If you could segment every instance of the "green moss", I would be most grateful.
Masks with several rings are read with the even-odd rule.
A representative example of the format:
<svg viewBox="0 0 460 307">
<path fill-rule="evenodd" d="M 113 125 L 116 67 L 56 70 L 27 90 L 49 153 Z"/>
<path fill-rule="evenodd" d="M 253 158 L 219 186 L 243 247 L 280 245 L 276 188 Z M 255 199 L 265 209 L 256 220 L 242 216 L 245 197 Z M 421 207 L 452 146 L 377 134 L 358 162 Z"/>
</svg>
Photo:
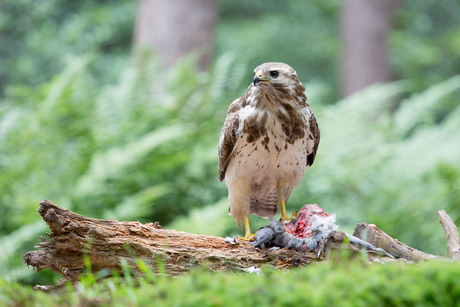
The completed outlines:
<svg viewBox="0 0 460 307">
<path fill-rule="evenodd" d="M 265 305 L 296 306 L 301 304 L 310 306 L 454 306 L 460 302 L 460 285 L 457 281 L 460 271 L 460 264 L 445 262 L 428 262 L 420 264 L 409 264 L 395 263 L 367 265 L 357 262 L 348 262 L 339 264 L 323 263 L 286 271 L 278 271 L 265 267 L 260 275 L 248 274 L 211 273 L 203 269 L 197 269 L 184 276 L 179 277 L 153 276 L 147 267 L 143 269 L 148 277 L 135 279 L 118 277 L 107 279 L 97 284 L 87 282 L 88 278 L 84 278 L 75 288 L 69 287 L 60 294 L 46 294 L 18 284 L 0 280 L 0 303 L 11 305 L 37 306 L 42 305 L 54 306 L 61 305 L 96 305 L 125 306 L 129 305 L 182 306 L 260 306 Z"/>
</svg>

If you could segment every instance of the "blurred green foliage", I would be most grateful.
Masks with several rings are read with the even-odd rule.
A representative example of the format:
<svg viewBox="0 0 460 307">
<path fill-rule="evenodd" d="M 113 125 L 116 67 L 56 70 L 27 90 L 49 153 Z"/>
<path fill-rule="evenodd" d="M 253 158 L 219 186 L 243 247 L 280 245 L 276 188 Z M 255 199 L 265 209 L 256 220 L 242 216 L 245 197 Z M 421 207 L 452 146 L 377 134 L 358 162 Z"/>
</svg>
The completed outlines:
<svg viewBox="0 0 460 307">
<path fill-rule="evenodd" d="M 427 252 L 445 254 L 444 235 L 437 221 L 436 210 L 445 209 L 458 223 L 460 219 L 460 141 L 459 71 L 460 63 L 459 24 L 454 22 L 460 11 L 456 2 L 445 2 L 441 5 L 404 1 L 389 38 L 391 59 L 397 77 L 406 80 L 372 87 L 334 104 L 339 91 L 338 68 L 340 49 L 338 30 L 339 1 L 313 1 L 308 6 L 299 0 L 254 2 L 242 1 L 220 1 L 221 18 L 216 35 L 218 56 L 208 72 L 195 71 L 193 55 L 164 72 L 154 54 L 140 50 L 135 61 L 129 59 L 136 6 L 133 1 L 57 1 L 3 0 L 0 5 L 0 210 L 0 275 L 30 283 L 53 278 L 43 273 L 33 275 L 22 263 L 21 255 L 30 250 L 47 229 L 36 211 L 38 203 L 45 197 L 80 214 L 98 218 L 112 218 L 121 220 L 158 221 L 164 226 L 197 233 L 220 235 L 242 234 L 227 212 L 226 186 L 217 179 L 217 145 L 228 105 L 246 92 L 255 66 L 265 61 L 284 61 L 293 66 L 306 86 L 306 94 L 319 122 L 322 135 L 317 158 L 288 202 L 288 210 L 295 210 L 307 203 L 317 202 L 330 213 L 336 213 L 341 229 L 351 232 L 356 223 L 363 221 L 373 223 L 402 242 Z M 252 228 L 264 226 L 268 221 L 251 215 Z"/>
<path fill-rule="evenodd" d="M 288 271 L 277 271 L 272 268 L 263 268 L 261 274 L 230 274 L 226 272 L 213 273 L 202 269 L 195 269 L 188 274 L 179 278 L 157 275 L 145 266 L 139 265 L 145 277 L 133 278 L 128 269 L 124 270 L 125 277 L 110 278 L 98 283 L 94 275 L 85 275 L 73 289 L 70 285 L 60 293 L 47 294 L 22 287 L 15 283 L 10 283 L 0 277 L 0 302 L 6 305 L 17 306 L 140 306 L 153 304 L 157 306 L 296 306 L 300 305 L 319 306 L 457 306 L 460 301 L 460 286 L 457 280 L 460 273 L 459 263 L 437 262 L 429 262 L 417 265 L 400 263 L 376 264 L 368 266 L 358 262 L 336 264 L 332 263 L 314 264 L 309 266 Z"/>
<path fill-rule="evenodd" d="M 88 67 L 99 85 L 114 81 L 129 61 L 136 8 L 136 2 L 128 0 L 78 0 L 3 0 L 0 5 L 0 95 L 4 93 L 10 84 L 38 85 L 49 80 L 52 76 L 61 73 L 70 59 L 82 53 L 97 53 L 99 58 Z M 304 80 L 318 79 L 330 85 L 332 98 L 330 102 L 336 101 L 340 93 L 340 16 L 341 0 L 310 1 L 307 6 L 303 0 L 278 1 L 274 0 L 258 1 L 235 0 L 231 1 L 218 0 L 220 21 L 216 30 L 216 42 L 217 56 L 232 51 L 249 62 L 249 70 L 264 62 L 277 61 L 290 63 Z M 414 89 L 421 90 L 432 84 L 440 82 L 460 71 L 460 1 L 443 1 L 439 3 L 426 0 L 418 1 L 402 0 L 394 19 L 394 27 L 388 38 L 390 59 L 396 80 L 401 79 L 412 80 Z"/>
<path fill-rule="evenodd" d="M 312 1 L 307 6 L 303 0 L 278 1 L 274 0 L 249 2 L 241 0 L 235 1 L 220 1 L 222 18 L 217 35 L 217 46 L 220 54 L 229 50 L 235 50 L 243 57 L 250 59 L 249 64 L 250 71 L 257 66 L 265 62 L 285 62 L 292 66 L 303 80 L 319 79 L 328 83 L 332 92 L 332 97 L 337 97 L 340 91 L 339 71 L 340 45 L 339 29 L 340 1 L 334 0 Z"/>
<path fill-rule="evenodd" d="M 394 28 L 388 38 L 390 59 L 397 79 L 406 79 L 411 81 L 414 88 L 421 90 L 431 85 L 442 81 L 448 77 L 460 73 L 460 1 L 441 1 L 436 3 L 431 1 L 419 1 L 403 0 L 401 8 L 396 14 Z"/>
<path fill-rule="evenodd" d="M 136 3 L 128 0 L 118 0 L 114 1 L 104 0 L 93 1 L 89 0 L 5 0 L 0 2 L 0 94 L 4 94 L 8 85 L 16 84 L 36 86 L 48 81 L 55 75 L 60 74 L 74 56 L 89 53 L 98 53 L 98 60 L 91 63 L 90 71 L 96 77 L 93 81 L 101 84 L 107 81 L 115 81 L 119 72 L 124 68 L 129 60 L 129 54 L 132 41 L 133 25 L 136 9 Z"/>
</svg>

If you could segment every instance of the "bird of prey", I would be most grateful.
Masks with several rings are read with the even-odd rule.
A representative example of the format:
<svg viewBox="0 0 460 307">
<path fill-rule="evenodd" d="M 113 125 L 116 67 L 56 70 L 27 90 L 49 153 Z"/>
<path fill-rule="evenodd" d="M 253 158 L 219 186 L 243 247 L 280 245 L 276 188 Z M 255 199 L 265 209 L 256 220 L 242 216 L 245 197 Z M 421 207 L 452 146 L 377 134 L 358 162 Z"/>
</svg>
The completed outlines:
<svg viewBox="0 0 460 307">
<path fill-rule="evenodd" d="M 286 64 L 270 62 L 262 64 L 254 69 L 255 75 L 247 93 L 230 104 L 221 134 L 218 153 L 219 181 L 226 180 L 230 205 L 229 212 L 240 226 L 245 225 L 245 240 L 250 240 L 255 236 L 251 233 L 248 216 L 253 214 L 266 218 L 275 216 L 280 207 L 282 221 L 288 221 L 285 205 L 294 187 L 298 186 L 303 176 L 306 166 L 311 166 L 314 162 L 320 138 L 319 128 L 315 117 L 306 101 L 305 88 L 297 77 L 296 71 Z"/>
</svg>

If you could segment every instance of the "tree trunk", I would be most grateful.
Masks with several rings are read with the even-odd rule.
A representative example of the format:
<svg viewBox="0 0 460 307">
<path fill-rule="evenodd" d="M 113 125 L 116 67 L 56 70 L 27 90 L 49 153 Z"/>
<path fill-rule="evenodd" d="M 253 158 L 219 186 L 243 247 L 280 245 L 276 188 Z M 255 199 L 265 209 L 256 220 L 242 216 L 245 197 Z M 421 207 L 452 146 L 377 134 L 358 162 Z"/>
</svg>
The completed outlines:
<svg viewBox="0 0 460 307">
<path fill-rule="evenodd" d="M 158 54 L 165 68 L 169 68 L 178 60 L 191 52 L 195 52 L 199 55 L 198 66 L 202 70 L 206 69 L 210 62 L 212 53 L 214 27 L 216 23 L 218 14 L 217 0 L 140 0 L 139 2 L 134 35 L 134 42 L 137 47 L 147 46 L 155 50 Z"/>
<path fill-rule="evenodd" d="M 370 85 L 379 82 L 387 82 L 391 81 L 391 72 L 387 54 L 386 42 L 387 34 L 391 27 L 391 21 L 393 13 L 400 3 L 400 0 L 344 0 L 342 8 L 341 24 L 343 50 L 342 57 L 342 88 L 343 96 L 345 97 Z"/>
</svg>

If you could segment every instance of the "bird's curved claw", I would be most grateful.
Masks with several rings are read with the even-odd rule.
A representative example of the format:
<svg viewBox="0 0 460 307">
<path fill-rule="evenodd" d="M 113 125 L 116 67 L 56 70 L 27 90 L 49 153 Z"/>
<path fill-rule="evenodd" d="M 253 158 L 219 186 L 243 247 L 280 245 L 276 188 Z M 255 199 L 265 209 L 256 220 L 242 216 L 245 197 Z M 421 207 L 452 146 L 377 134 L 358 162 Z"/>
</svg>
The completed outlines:
<svg viewBox="0 0 460 307">
<path fill-rule="evenodd" d="M 283 217 L 283 215 L 280 219 L 280 220 L 283 224 L 291 221 L 291 219 L 286 216 L 287 217 Z"/>
<path fill-rule="evenodd" d="M 252 242 L 250 241 L 255 241 L 255 234 L 246 234 L 244 238 L 240 236 L 238 236 L 238 239 L 243 241 Z"/>
<path fill-rule="evenodd" d="M 291 218 L 288 218 L 287 215 L 281 216 L 280 220 L 283 224 L 286 223 L 291 222 L 295 224 L 295 220 L 297 216 L 298 212 L 299 211 L 293 211 L 292 214 Z"/>
</svg>

